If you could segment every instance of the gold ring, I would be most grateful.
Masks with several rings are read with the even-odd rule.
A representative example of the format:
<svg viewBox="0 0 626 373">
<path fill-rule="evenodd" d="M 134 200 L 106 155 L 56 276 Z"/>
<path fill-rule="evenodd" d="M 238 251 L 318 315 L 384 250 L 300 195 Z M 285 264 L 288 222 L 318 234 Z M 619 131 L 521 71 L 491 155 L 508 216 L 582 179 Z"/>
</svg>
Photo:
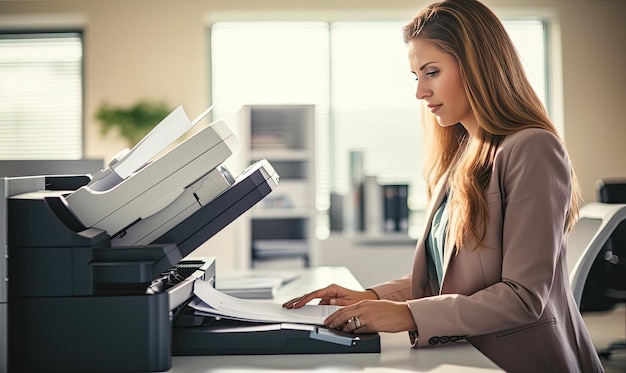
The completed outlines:
<svg viewBox="0 0 626 373">
<path fill-rule="evenodd" d="M 361 327 L 361 324 L 359 319 L 358 316 L 355 316 L 351 318 L 351 321 L 353 321 L 355 325 L 356 328 L 354 329 L 357 329 Z"/>
</svg>

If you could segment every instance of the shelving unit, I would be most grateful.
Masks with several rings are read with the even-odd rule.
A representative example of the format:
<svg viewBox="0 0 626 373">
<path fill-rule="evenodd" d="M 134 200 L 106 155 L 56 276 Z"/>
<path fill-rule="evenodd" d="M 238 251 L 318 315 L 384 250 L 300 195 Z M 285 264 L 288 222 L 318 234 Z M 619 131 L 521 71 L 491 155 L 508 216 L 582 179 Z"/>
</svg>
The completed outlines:
<svg viewBox="0 0 626 373">
<path fill-rule="evenodd" d="M 315 207 L 314 124 L 315 110 L 313 105 L 250 105 L 242 107 L 240 136 L 242 141 L 242 152 L 249 163 L 266 158 L 279 175 L 279 185 L 271 194 L 250 210 L 241 241 L 243 254 L 249 258 L 249 267 L 286 265 L 309 267 L 315 244 L 314 231 Z"/>
</svg>

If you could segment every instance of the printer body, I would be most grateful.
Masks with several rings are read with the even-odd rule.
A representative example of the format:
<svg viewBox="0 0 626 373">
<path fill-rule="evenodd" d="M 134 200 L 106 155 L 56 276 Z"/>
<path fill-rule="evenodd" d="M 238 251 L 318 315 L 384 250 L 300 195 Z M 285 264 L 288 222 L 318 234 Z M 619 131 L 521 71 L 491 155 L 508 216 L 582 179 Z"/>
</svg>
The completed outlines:
<svg viewBox="0 0 626 373">
<path fill-rule="evenodd" d="M 194 125 L 179 107 L 130 151 L 121 152 L 105 169 L 93 175 L 48 175 L 0 179 L 0 210 L 4 223 L 0 230 L 4 253 L 0 258 L 0 273 L 5 275 L 0 286 L 0 371 L 114 372 L 163 371 L 170 369 L 173 355 L 259 354 L 357 352 L 380 352 L 378 337 L 362 338 L 306 325 L 239 323 L 196 315 L 188 305 L 193 298 L 194 281 L 207 281 L 215 286 L 216 261 L 215 257 L 194 257 L 190 254 L 276 188 L 280 177 L 266 160 L 256 161 L 238 175 L 232 175 L 223 163 L 237 148 L 238 140 L 222 121 L 214 122 L 169 150 L 168 146 Z"/>
</svg>

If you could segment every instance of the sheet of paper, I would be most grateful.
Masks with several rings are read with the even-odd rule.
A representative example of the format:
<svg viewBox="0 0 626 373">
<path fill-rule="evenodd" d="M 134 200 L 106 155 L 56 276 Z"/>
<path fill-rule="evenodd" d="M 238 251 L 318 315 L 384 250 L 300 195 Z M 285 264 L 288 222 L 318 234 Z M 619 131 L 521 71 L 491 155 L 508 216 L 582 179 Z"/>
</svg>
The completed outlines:
<svg viewBox="0 0 626 373">
<path fill-rule="evenodd" d="M 192 127 L 192 125 L 181 105 L 173 111 L 156 126 L 117 163 L 112 168 L 123 180 L 129 176 L 178 138 Z"/>
<path fill-rule="evenodd" d="M 238 298 L 255 299 L 272 299 L 276 292 L 283 282 L 282 278 L 276 277 L 270 277 L 248 276 L 246 277 L 239 277 L 223 278 L 222 276 L 216 284 L 216 289 L 224 293 Z"/>
<path fill-rule="evenodd" d="M 196 281 L 194 285 L 194 292 L 198 299 L 190 304 L 196 311 L 211 315 L 240 320 L 260 322 L 298 323 L 302 324 L 323 325 L 324 320 L 332 313 L 337 310 L 340 306 L 320 305 L 307 305 L 298 309 L 284 309 L 281 304 L 259 300 L 243 299 L 230 296 L 217 290 L 209 283 L 205 281 Z"/>
<path fill-rule="evenodd" d="M 119 175 L 121 179 L 125 179 L 151 159 L 188 131 L 199 122 L 213 109 L 215 105 L 211 105 L 192 122 L 187 116 L 182 106 L 179 106 L 158 124 L 113 167 L 114 171 Z"/>
</svg>

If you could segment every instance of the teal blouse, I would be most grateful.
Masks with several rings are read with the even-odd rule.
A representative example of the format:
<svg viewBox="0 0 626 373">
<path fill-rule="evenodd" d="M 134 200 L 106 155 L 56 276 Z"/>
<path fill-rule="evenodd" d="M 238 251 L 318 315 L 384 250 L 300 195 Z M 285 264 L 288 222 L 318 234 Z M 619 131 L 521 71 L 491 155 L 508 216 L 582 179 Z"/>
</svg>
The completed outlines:
<svg viewBox="0 0 626 373">
<path fill-rule="evenodd" d="M 430 280 L 435 284 L 434 288 L 440 293 L 443 274 L 443 257 L 449 214 L 447 200 L 448 202 L 448 196 L 447 194 L 442 203 L 435 213 L 432 222 L 430 231 L 427 237 L 426 244 L 428 264 L 428 269 Z"/>
</svg>

